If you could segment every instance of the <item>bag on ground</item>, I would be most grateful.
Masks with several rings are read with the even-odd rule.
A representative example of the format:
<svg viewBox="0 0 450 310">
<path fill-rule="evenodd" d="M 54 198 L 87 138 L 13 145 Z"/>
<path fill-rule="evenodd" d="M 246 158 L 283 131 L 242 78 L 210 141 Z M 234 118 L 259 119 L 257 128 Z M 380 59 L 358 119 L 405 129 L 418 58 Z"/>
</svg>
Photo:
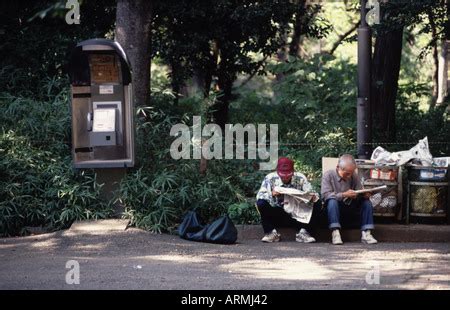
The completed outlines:
<svg viewBox="0 0 450 310">
<path fill-rule="evenodd" d="M 193 211 L 188 211 L 178 229 L 179 236 L 184 239 L 192 241 L 216 243 L 221 244 L 231 244 L 236 242 L 237 238 L 237 230 L 230 218 L 227 216 L 222 216 L 211 223 L 207 225 L 202 225 L 199 217 L 197 213 Z"/>
</svg>

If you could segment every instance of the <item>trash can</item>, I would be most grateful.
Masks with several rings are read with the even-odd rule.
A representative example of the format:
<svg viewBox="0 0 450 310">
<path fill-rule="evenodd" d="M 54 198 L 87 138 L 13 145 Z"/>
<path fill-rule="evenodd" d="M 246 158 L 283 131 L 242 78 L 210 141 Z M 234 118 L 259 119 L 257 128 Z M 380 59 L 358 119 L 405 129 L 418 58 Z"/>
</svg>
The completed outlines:
<svg viewBox="0 0 450 310">
<path fill-rule="evenodd" d="M 423 218 L 439 220 L 440 219 L 449 223 L 449 213 L 448 209 L 449 203 L 449 192 L 448 171 L 448 167 L 430 167 L 411 165 L 407 166 L 408 171 L 407 212 L 406 221 L 409 225 L 411 218 L 419 219 Z"/>
</svg>

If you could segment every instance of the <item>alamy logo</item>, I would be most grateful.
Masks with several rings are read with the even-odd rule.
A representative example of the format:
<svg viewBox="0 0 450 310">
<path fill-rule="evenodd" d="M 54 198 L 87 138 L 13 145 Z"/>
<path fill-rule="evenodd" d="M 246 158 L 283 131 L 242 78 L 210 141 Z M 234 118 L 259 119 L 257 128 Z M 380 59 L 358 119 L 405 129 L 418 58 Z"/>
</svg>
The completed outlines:
<svg viewBox="0 0 450 310">
<path fill-rule="evenodd" d="M 368 285 L 379 285 L 380 283 L 380 267 L 378 263 L 374 262 L 370 265 L 370 270 L 366 273 L 365 278 L 365 280 Z"/>
<path fill-rule="evenodd" d="M 380 5 L 379 0 L 369 0 L 366 5 L 366 9 L 370 9 L 366 15 L 366 21 L 369 25 L 380 24 L 381 15 L 380 10 Z"/>
<path fill-rule="evenodd" d="M 76 284 L 80 284 L 80 266 L 78 261 L 74 260 L 68 260 L 65 265 L 66 269 L 70 269 L 66 274 L 65 278 L 66 284 L 71 285 Z"/>
<path fill-rule="evenodd" d="M 257 128 L 252 124 L 248 124 L 244 126 L 240 124 L 226 124 L 224 130 L 224 138 L 221 127 L 216 124 L 207 124 L 201 129 L 201 116 L 193 116 L 192 136 L 191 135 L 191 128 L 185 124 L 177 124 L 172 127 L 169 135 L 177 137 L 171 145 L 170 150 L 171 157 L 176 160 L 183 159 L 201 159 L 202 157 L 208 160 L 215 159 L 223 159 L 223 147 L 222 143 L 225 142 L 225 159 L 245 159 L 245 152 L 247 151 L 247 159 L 255 159 L 258 152 L 258 158 L 262 160 L 268 160 L 268 162 L 262 162 L 259 166 L 259 170 L 274 170 L 278 159 L 278 125 L 274 124 L 270 124 L 269 145 L 267 143 L 267 129 L 266 124 L 258 124 Z M 247 143 L 245 143 L 245 135 L 247 135 Z M 191 144 L 192 146 L 192 158 L 191 155 Z M 269 146 L 269 151 L 267 150 L 267 146 Z"/>
<path fill-rule="evenodd" d="M 65 19 L 67 24 L 71 25 L 74 24 L 80 24 L 80 5 L 78 1 L 79 0 L 67 0 L 65 7 L 70 10 L 66 13 Z"/>
</svg>

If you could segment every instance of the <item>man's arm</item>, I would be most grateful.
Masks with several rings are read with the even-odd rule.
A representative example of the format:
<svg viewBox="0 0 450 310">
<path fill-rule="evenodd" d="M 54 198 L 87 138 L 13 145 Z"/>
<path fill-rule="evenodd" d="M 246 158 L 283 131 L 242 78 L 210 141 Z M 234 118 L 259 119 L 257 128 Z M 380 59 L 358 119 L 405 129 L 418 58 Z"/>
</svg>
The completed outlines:
<svg viewBox="0 0 450 310">
<path fill-rule="evenodd" d="M 338 193 L 334 190 L 332 182 L 332 177 L 330 173 L 331 172 L 327 172 L 323 175 L 321 185 L 321 192 L 322 198 L 325 202 L 326 201 L 330 199 L 335 199 L 339 201 L 343 201 L 343 193 Z"/>
<path fill-rule="evenodd" d="M 301 184 L 301 188 L 297 188 L 303 192 L 312 193 L 314 194 L 311 196 L 311 201 L 315 202 L 316 201 L 319 199 L 319 195 L 314 191 L 312 186 L 311 184 L 304 175 L 299 173 L 298 175 L 302 180 Z"/>
<path fill-rule="evenodd" d="M 273 206 L 275 206 L 275 201 L 272 194 L 272 185 L 268 176 L 266 176 L 263 181 L 261 185 L 260 189 L 257 194 L 257 200 L 261 199 L 266 200 L 266 201 Z"/>
</svg>

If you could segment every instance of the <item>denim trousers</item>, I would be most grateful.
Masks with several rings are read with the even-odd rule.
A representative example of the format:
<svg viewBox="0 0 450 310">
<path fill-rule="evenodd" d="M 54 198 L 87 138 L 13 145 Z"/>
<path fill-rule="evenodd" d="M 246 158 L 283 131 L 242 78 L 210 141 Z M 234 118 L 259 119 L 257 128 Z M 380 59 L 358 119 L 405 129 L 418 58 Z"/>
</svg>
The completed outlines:
<svg viewBox="0 0 450 310">
<path fill-rule="evenodd" d="M 374 229 L 373 214 L 373 208 L 372 204 L 369 199 L 359 199 L 353 200 L 351 204 L 347 205 L 343 202 L 338 201 L 334 199 L 329 199 L 326 203 L 329 227 L 331 229 L 337 229 L 341 228 L 341 223 L 348 227 L 360 226 L 361 230 L 369 230 Z"/>
</svg>

